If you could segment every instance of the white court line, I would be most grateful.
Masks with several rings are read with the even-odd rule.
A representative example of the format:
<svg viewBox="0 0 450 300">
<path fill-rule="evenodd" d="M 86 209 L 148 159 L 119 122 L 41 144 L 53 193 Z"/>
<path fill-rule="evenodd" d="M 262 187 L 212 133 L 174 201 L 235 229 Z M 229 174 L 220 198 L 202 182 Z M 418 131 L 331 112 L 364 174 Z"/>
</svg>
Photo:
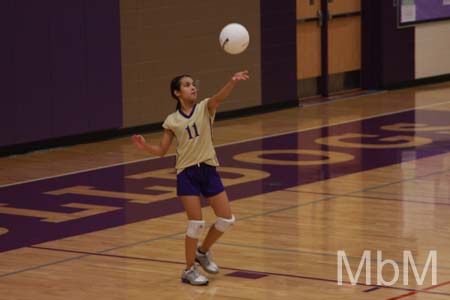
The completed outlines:
<svg viewBox="0 0 450 300">
<path fill-rule="evenodd" d="M 413 108 L 405 109 L 387 113 L 379 114 L 374 115 L 361 118 L 352 119 L 350 120 L 313 127 L 297 130 L 293 130 L 280 133 L 253 138 L 236 141 L 215 146 L 215 148 L 247 142 L 257 140 L 279 136 L 293 133 L 297 132 L 301 132 L 328 127 L 335 126 L 368 119 L 384 116 L 410 111 L 431 107 L 437 106 L 445 104 L 450 103 L 450 101 L 446 101 L 444 102 L 436 103 L 417 107 Z M 137 160 L 108 165 L 100 167 L 93 168 L 76 171 L 72 172 L 64 173 L 57 175 L 45 177 L 3 185 L 0 185 L 0 188 L 34 182 L 49 179 L 71 175 L 92 171 L 97 170 L 118 166 L 157 159 L 161 158 L 156 156 L 154 157 Z M 164 156 L 167 157 L 175 156 L 175 153 Z"/>
<path fill-rule="evenodd" d="M 361 98 L 376 95 L 387 93 L 389 91 L 383 90 L 378 91 L 374 90 L 368 90 L 367 93 L 362 94 L 358 95 L 342 96 L 332 96 L 327 100 L 323 102 L 309 104 L 305 104 L 299 103 L 299 107 L 303 108 L 307 108 L 321 105 L 333 103 L 340 102 L 353 99 L 356 98 Z"/>
</svg>

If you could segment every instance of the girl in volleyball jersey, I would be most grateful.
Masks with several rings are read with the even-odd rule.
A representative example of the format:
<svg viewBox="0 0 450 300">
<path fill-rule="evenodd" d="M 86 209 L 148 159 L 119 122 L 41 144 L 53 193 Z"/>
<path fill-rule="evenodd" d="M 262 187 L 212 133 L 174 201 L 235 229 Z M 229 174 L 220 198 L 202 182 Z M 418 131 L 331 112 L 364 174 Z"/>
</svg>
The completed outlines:
<svg viewBox="0 0 450 300">
<path fill-rule="evenodd" d="M 231 212 L 228 198 L 216 168 L 219 164 L 217 159 L 212 140 L 212 126 L 217 108 L 220 104 L 232 91 L 237 81 L 249 79 L 248 70 L 234 74 L 230 80 L 216 95 L 196 103 L 197 97 L 197 89 L 191 76 L 187 75 L 178 76 L 173 79 L 170 86 L 172 97 L 178 101 L 177 110 L 166 118 L 163 124 L 164 132 L 159 145 L 152 145 L 147 143 L 142 135 L 135 135 L 131 138 L 137 147 L 152 154 L 163 157 L 168 150 L 174 137 L 177 141 L 176 156 L 177 185 L 177 194 L 181 199 L 189 220 L 185 241 L 186 267 L 181 276 L 182 282 L 194 285 L 208 285 L 208 279 L 198 271 L 198 263 L 208 273 L 214 274 L 219 272 L 218 266 L 212 261 L 210 248 L 230 226 L 234 224 L 235 219 Z M 198 240 L 205 226 L 205 222 L 202 217 L 200 198 L 201 194 L 205 197 L 213 209 L 217 217 L 215 224 L 209 230 L 202 244 L 198 248 Z"/>
</svg>

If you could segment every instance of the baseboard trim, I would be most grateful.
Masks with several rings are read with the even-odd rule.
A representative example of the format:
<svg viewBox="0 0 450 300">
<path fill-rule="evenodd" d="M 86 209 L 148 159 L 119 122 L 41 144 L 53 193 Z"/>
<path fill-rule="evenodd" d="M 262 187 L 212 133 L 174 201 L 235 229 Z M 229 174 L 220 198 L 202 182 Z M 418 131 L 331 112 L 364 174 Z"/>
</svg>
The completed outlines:
<svg viewBox="0 0 450 300">
<path fill-rule="evenodd" d="M 448 81 L 450 81 L 450 74 L 446 74 L 442 75 L 424 78 L 399 83 L 389 84 L 385 85 L 385 89 L 389 90 L 402 89 L 419 86 L 422 85 L 433 84 L 442 83 Z"/>
</svg>

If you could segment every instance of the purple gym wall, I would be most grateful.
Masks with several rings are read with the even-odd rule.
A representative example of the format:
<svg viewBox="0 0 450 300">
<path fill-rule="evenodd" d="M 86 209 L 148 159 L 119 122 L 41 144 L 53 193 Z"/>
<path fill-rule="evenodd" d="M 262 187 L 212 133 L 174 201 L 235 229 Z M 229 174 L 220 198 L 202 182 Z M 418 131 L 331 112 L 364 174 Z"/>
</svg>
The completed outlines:
<svg viewBox="0 0 450 300">
<path fill-rule="evenodd" d="M 404 82 L 413 81 L 415 77 L 415 40 L 413 27 L 401 28 L 397 28 L 397 9 L 393 4 L 393 0 L 382 0 L 378 1 L 366 0 L 362 0 L 363 32 L 362 58 L 363 76 L 363 88 L 369 89 L 376 88 L 386 88 Z"/>
<path fill-rule="evenodd" d="M 261 16 L 261 63 L 262 105 L 295 100 L 297 99 L 297 88 L 296 37 L 296 0 L 290 0 L 276 1 L 270 0 L 261 0 L 260 4 Z"/>
<path fill-rule="evenodd" d="M 12 60 L 13 54 L 11 45 L 12 45 L 13 38 L 12 31 L 9 26 L 12 22 L 13 18 L 9 11 L 13 0 L 0 1 L 0 34 L 2 38 L 2 47 L 0 47 L 0 84 L 2 95 L 1 94 L 0 125 L 0 145 L 7 145 L 12 143 L 12 126 L 14 121 L 14 117 L 12 113 L 15 109 L 16 104 L 12 96 L 13 92 L 12 67 Z"/>
<path fill-rule="evenodd" d="M 120 52 L 119 0 L 3 0 L 0 5 L 3 45 L 0 53 L 2 68 L 0 79 L 4 81 L 0 130 L 0 146 L 24 143 L 120 127 L 122 123 L 121 75 Z"/>
<path fill-rule="evenodd" d="M 361 41 L 362 45 L 361 76 L 361 87 L 364 89 L 377 89 L 381 87 L 381 78 L 382 62 L 381 55 L 382 31 L 379 25 L 379 21 L 381 17 L 382 8 L 379 1 L 363 0 L 361 4 L 362 24 L 362 34 Z"/>
<path fill-rule="evenodd" d="M 392 0 L 382 0 L 382 18 L 380 19 L 383 32 L 382 51 L 381 55 L 383 60 L 382 85 L 386 87 L 402 82 L 413 81 L 415 78 L 415 36 L 413 27 L 401 28 L 397 28 L 397 8 L 393 6 Z"/>
</svg>

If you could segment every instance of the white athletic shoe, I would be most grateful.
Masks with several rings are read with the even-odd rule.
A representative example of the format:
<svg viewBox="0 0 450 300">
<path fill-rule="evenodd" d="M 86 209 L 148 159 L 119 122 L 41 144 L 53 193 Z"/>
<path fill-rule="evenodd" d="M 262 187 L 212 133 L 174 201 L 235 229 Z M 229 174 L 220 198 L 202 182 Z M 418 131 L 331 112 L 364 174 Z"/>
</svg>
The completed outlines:
<svg viewBox="0 0 450 300">
<path fill-rule="evenodd" d="M 199 273 L 198 268 L 198 264 L 194 263 L 194 264 L 190 269 L 182 271 L 181 280 L 182 282 L 197 286 L 207 285 L 208 283 L 208 278 L 205 276 Z"/>
<path fill-rule="evenodd" d="M 219 273 L 219 268 L 212 260 L 211 256 L 212 254 L 210 250 L 208 251 L 204 254 L 200 253 L 198 249 L 196 251 L 196 259 L 195 259 L 202 267 L 205 271 L 211 274 L 215 274 Z"/>
</svg>

